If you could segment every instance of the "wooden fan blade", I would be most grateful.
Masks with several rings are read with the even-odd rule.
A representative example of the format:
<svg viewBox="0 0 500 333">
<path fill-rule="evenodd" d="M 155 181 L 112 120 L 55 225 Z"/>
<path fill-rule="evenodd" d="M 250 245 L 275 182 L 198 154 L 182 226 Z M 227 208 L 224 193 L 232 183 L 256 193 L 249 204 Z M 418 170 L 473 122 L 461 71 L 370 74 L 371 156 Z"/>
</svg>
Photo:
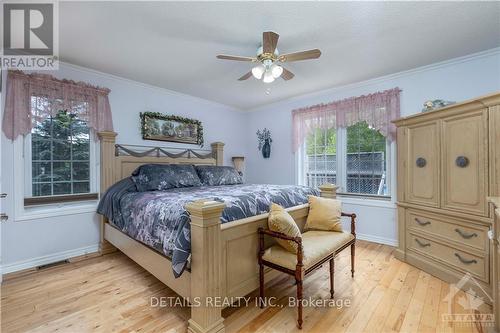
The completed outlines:
<svg viewBox="0 0 500 333">
<path fill-rule="evenodd" d="M 273 54 L 277 46 L 279 36 L 278 34 L 271 31 L 267 31 L 269 32 L 263 32 L 263 52 L 265 53 L 269 53 Z"/>
<path fill-rule="evenodd" d="M 245 74 L 237 80 L 242 81 L 246 80 L 252 76 L 252 72 L 251 71 Z"/>
<path fill-rule="evenodd" d="M 286 81 L 287 81 L 291 79 L 295 76 L 293 73 L 288 70 L 284 68 L 283 69 L 283 73 L 282 71 L 281 78 L 282 78 Z"/>
<path fill-rule="evenodd" d="M 288 54 L 280 55 L 278 59 L 282 62 L 288 62 L 304 60 L 313 59 L 319 58 L 321 55 L 321 51 L 318 49 L 314 49 L 310 50 L 298 52 Z"/>
<path fill-rule="evenodd" d="M 257 60 L 256 58 L 250 57 L 239 56 L 225 55 L 218 55 L 216 56 L 218 59 L 229 60 L 240 61 L 244 61 L 253 62 Z"/>
</svg>

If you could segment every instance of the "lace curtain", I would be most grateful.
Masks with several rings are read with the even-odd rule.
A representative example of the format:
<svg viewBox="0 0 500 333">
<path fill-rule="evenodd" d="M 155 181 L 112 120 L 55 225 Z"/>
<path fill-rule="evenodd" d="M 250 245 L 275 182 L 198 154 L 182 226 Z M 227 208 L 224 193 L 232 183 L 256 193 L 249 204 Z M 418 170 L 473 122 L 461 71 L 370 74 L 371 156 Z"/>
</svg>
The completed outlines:
<svg viewBox="0 0 500 333">
<path fill-rule="evenodd" d="M 292 111 L 293 125 L 293 151 L 296 152 L 303 143 L 306 137 L 316 129 L 341 128 L 350 126 L 362 121 L 366 121 L 368 125 L 379 131 L 390 141 L 396 140 L 396 128 L 392 121 L 400 117 L 400 88 L 395 88 L 388 90 L 372 94 L 349 98 L 325 104 L 320 104 L 309 107 L 298 109 Z"/>
<path fill-rule="evenodd" d="M 29 134 L 36 123 L 55 116 L 61 109 L 76 114 L 79 119 L 85 121 L 88 127 L 94 130 L 95 134 L 101 131 L 113 131 L 111 110 L 108 98 L 109 89 L 92 86 L 86 83 L 67 80 L 59 80 L 50 75 L 37 73 L 33 74 L 26 74 L 20 71 L 9 71 L 7 80 L 6 99 L 2 130 L 8 139 L 14 140 L 20 135 Z"/>
</svg>

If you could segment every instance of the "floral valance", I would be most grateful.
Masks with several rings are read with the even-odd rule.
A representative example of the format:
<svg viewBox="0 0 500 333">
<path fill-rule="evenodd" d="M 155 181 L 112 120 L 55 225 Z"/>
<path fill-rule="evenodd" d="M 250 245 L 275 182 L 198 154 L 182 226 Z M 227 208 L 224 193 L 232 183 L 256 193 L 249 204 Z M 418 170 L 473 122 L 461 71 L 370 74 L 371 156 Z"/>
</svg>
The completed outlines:
<svg viewBox="0 0 500 333">
<path fill-rule="evenodd" d="M 20 135 L 29 134 L 35 123 L 55 116 L 61 110 L 66 110 L 77 115 L 79 119 L 86 121 L 88 126 L 96 133 L 102 131 L 113 131 L 111 110 L 108 98 L 109 89 L 92 86 L 86 83 L 67 80 L 60 80 L 48 74 L 26 74 L 20 71 L 9 71 L 7 80 L 5 110 L 3 117 L 2 129 L 7 138 L 14 140 Z"/>
<path fill-rule="evenodd" d="M 321 127 L 322 129 L 347 127 L 363 121 L 367 122 L 369 126 L 381 132 L 385 137 L 391 141 L 395 140 L 396 136 L 396 129 L 392 121 L 400 117 L 400 88 L 393 89 L 384 91 L 358 97 L 354 97 L 332 102 L 327 104 L 320 104 L 309 107 L 298 109 L 292 111 L 293 123 L 293 150 L 295 153 L 303 143 L 306 137 L 316 129 Z"/>
</svg>

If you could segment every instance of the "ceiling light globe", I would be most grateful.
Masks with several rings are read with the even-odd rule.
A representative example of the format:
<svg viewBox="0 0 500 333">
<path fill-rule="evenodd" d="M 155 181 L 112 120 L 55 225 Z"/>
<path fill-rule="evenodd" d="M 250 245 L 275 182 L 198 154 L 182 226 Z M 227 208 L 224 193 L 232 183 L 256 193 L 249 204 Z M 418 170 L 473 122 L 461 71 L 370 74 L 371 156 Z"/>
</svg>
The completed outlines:
<svg viewBox="0 0 500 333">
<path fill-rule="evenodd" d="M 264 66 L 260 65 L 253 67 L 252 70 L 252 74 L 256 79 L 260 80 L 262 77 L 265 71 L 265 70 Z"/>
<path fill-rule="evenodd" d="M 278 65 L 273 65 L 273 67 L 271 69 L 272 75 L 274 78 L 278 78 L 282 75 L 283 71 L 283 67 L 282 67 Z"/>
<path fill-rule="evenodd" d="M 266 83 L 270 83 L 274 81 L 276 79 L 273 76 L 271 71 L 266 71 L 264 74 L 263 78 L 263 82 Z"/>
</svg>

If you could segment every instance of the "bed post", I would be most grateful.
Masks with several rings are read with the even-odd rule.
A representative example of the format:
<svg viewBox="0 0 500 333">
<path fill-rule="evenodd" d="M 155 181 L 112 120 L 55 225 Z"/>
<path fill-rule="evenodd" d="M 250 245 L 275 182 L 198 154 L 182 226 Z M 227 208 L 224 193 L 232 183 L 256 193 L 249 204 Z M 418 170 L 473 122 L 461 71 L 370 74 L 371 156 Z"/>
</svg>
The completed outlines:
<svg viewBox="0 0 500 333">
<path fill-rule="evenodd" d="M 335 199 L 336 197 L 336 192 L 338 188 L 339 187 L 333 184 L 327 183 L 320 186 L 319 185 L 320 192 L 320 196 L 326 198 L 330 198 Z"/>
<path fill-rule="evenodd" d="M 222 166 L 224 163 L 223 155 L 223 151 L 224 143 L 220 142 L 215 142 L 211 144 L 211 146 L 213 155 L 216 160 L 216 165 L 218 166 Z"/>
<path fill-rule="evenodd" d="M 115 138 L 117 133 L 109 131 L 98 132 L 98 136 L 100 140 L 100 194 L 102 195 L 109 187 L 115 183 L 114 157 L 115 151 Z M 100 229 L 100 238 L 99 253 L 102 255 L 116 251 L 116 248 L 104 239 L 104 226 L 106 221 L 105 217 L 101 216 Z"/>
<path fill-rule="evenodd" d="M 185 207 L 189 213 L 191 218 L 191 302 L 193 303 L 191 309 L 191 317 L 188 322 L 188 332 L 195 333 L 213 333 L 224 332 L 224 328 L 223 319 L 221 313 L 222 308 L 214 305 L 213 303 L 220 300 L 222 293 L 222 275 L 226 273 L 222 268 L 222 247 L 221 224 L 220 220 L 225 204 L 221 202 L 210 200 L 200 200 L 189 203 Z"/>
</svg>

